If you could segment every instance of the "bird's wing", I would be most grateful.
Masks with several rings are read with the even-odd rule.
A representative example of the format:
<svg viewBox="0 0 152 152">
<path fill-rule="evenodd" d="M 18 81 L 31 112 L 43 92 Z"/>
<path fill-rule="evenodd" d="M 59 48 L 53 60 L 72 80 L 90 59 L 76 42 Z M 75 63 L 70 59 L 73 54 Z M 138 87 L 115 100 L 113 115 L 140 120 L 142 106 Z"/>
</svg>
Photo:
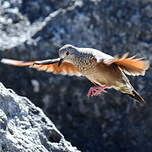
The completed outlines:
<svg viewBox="0 0 152 152">
<path fill-rule="evenodd" d="M 9 59 L 5 59 L 5 58 L 1 60 L 1 64 L 2 63 L 10 65 L 23 67 L 26 66 L 34 68 L 41 71 L 51 72 L 55 74 L 72 75 L 81 76 L 81 74 L 77 69 L 75 66 L 70 63 L 66 62 L 62 62 L 62 63 L 58 68 L 58 63 L 60 59 L 59 58 L 55 59 L 44 60 L 40 61 L 31 61 L 27 62 L 15 60 Z"/>
<path fill-rule="evenodd" d="M 128 57 L 128 53 L 124 54 L 120 59 L 118 56 L 113 57 L 115 58 L 110 59 L 110 58 L 106 60 L 107 59 L 103 60 L 102 64 L 103 63 L 107 65 L 115 64 L 118 65 L 121 70 L 126 73 L 126 74 L 135 76 L 140 75 L 144 75 L 146 70 L 150 67 L 149 66 L 148 62 L 144 60 L 141 58 L 135 58 L 135 56 L 134 56 L 127 58 Z"/>
<path fill-rule="evenodd" d="M 81 52 L 87 53 L 93 55 L 97 62 L 97 63 L 104 62 L 102 61 L 106 62 L 104 63 L 109 62 L 111 61 L 115 58 L 113 57 L 112 56 L 100 51 L 96 49 L 90 48 L 76 48 Z"/>
</svg>

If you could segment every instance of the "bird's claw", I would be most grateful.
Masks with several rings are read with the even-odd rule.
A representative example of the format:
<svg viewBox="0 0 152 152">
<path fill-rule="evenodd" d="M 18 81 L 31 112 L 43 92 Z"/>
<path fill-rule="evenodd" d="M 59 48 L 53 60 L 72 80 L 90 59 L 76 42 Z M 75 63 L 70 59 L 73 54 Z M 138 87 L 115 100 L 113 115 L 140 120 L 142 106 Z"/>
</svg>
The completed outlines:
<svg viewBox="0 0 152 152">
<path fill-rule="evenodd" d="M 96 96 L 102 93 L 103 92 L 105 92 L 106 94 L 107 91 L 103 89 L 109 88 L 106 86 L 103 87 L 99 86 L 94 86 L 96 87 L 91 87 L 88 92 L 87 96 L 89 97 L 92 96 Z"/>
</svg>

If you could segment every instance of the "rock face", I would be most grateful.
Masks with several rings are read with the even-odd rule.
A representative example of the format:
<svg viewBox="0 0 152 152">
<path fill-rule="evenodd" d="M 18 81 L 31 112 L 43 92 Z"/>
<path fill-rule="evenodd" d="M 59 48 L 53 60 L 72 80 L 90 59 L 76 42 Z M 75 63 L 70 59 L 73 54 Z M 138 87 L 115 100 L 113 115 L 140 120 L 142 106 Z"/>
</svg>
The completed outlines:
<svg viewBox="0 0 152 152">
<path fill-rule="evenodd" d="M 9 89 L 6 89 L 0 82 L 0 151 L 3 152 L 58 152 L 81 152 L 74 147 L 72 147 L 70 143 L 65 140 L 63 135 L 58 131 L 54 125 L 45 115 L 40 108 L 34 106 L 27 98 L 19 96 Z"/>
<path fill-rule="evenodd" d="M 112 55 L 122 54 L 129 51 L 131 56 L 137 54 L 138 57 L 143 57 L 152 61 L 152 19 L 152 2 L 149 0 L 64 0 L 61 1 L 53 0 L 46 1 L 42 0 L 16 0 L 12 1 L 6 0 L 1 0 L 0 5 L 0 56 L 3 57 L 25 60 L 37 60 L 57 57 L 57 50 L 65 44 L 69 43 L 81 47 L 90 47 L 98 49 Z M 151 67 L 144 77 L 130 77 L 132 84 L 141 95 L 147 102 L 147 105 L 139 105 L 126 95 L 121 94 L 113 90 L 109 90 L 108 93 L 94 98 L 87 99 L 86 95 L 89 88 L 92 84 L 83 78 L 60 76 L 37 71 L 32 69 L 12 67 L 5 65 L 0 65 L 1 80 L 7 87 L 11 88 L 20 95 L 24 95 L 34 102 L 34 104 L 42 108 L 49 118 L 54 122 L 57 127 L 71 143 L 79 149 L 86 152 L 99 152 L 104 151 L 108 152 L 121 151 L 125 152 L 136 151 L 142 152 L 147 151 L 151 151 L 152 147 L 152 118 L 151 120 L 152 110 L 151 96 L 152 88 L 152 74 Z"/>
</svg>

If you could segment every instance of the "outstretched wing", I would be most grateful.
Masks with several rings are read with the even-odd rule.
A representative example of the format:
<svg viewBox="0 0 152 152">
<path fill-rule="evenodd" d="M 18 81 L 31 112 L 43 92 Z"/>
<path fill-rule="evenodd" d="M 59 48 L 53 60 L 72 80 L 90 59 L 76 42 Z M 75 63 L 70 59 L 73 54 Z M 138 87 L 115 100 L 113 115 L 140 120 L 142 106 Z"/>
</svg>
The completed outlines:
<svg viewBox="0 0 152 152">
<path fill-rule="evenodd" d="M 129 75 L 137 76 L 138 75 L 144 75 L 146 70 L 150 67 L 149 66 L 148 62 L 144 60 L 141 58 L 135 58 L 135 56 L 133 56 L 129 58 L 127 58 L 128 54 L 127 52 L 126 54 L 125 54 L 120 58 L 117 56 L 116 56 L 113 58 L 107 60 L 103 60 L 103 64 L 104 63 L 108 65 L 115 64 L 119 66 L 122 71 Z"/>
<path fill-rule="evenodd" d="M 81 76 L 81 74 L 77 69 L 75 66 L 70 63 L 66 62 L 62 62 L 62 63 L 58 68 L 58 63 L 60 59 L 59 58 L 55 59 L 44 60 L 40 61 L 31 61 L 27 62 L 15 60 L 9 59 L 5 59 L 5 58 L 1 60 L 2 63 L 10 65 L 24 67 L 24 66 L 28 66 L 42 71 L 51 72 L 55 74 L 72 75 Z"/>
</svg>

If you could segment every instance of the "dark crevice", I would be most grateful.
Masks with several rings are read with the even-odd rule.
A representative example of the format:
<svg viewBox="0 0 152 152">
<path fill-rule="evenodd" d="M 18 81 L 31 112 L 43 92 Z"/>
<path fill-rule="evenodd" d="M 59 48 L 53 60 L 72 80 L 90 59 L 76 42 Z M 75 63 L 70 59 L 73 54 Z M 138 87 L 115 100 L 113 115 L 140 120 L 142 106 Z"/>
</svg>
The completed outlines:
<svg viewBox="0 0 152 152">
<path fill-rule="evenodd" d="M 48 140 L 53 143 L 59 143 L 62 137 L 61 134 L 59 134 L 56 130 L 53 130 L 49 131 L 49 132 L 47 136 Z"/>
</svg>

